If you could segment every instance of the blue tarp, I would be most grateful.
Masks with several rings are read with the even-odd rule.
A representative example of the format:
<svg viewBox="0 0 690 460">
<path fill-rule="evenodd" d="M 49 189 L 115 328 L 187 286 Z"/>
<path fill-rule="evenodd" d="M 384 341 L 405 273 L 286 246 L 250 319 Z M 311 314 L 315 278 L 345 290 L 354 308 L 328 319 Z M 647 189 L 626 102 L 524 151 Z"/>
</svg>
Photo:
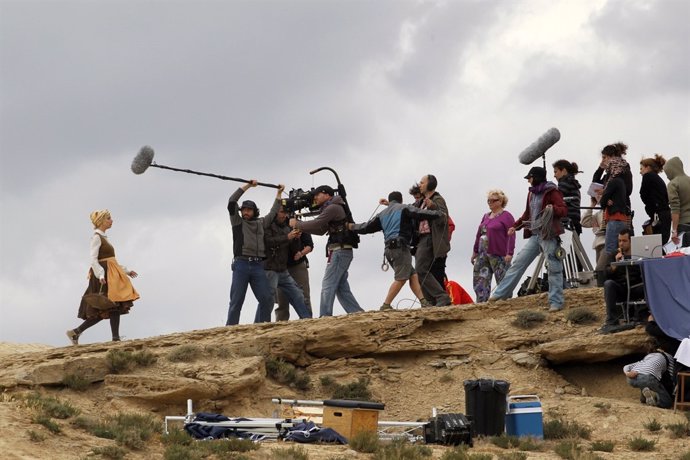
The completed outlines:
<svg viewBox="0 0 690 460">
<path fill-rule="evenodd" d="M 690 337 L 690 256 L 681 256 L 658 259 L 649 259 L 642 261 L 641 265 L 644 280 L 647 303 L 655 320 L 664 333 L 679 340 Z"/>
</svg>

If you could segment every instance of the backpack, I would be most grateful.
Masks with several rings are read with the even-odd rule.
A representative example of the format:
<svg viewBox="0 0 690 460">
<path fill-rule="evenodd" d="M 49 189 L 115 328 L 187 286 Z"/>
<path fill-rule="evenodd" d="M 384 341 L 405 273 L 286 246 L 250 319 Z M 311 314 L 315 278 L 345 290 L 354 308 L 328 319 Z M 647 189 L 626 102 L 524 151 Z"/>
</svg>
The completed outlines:
<svg viewBox="0 0 690 460">
<path fill-rule="evenodd" d="M 661 353 L 666 361 L 666 370 L 662 373 L 661 384 L 666 390 L 670 396 L 674 395 L 677 379 L 678 365 L 675 359 L 666 353 L 661 351 Z"/>
</svg>

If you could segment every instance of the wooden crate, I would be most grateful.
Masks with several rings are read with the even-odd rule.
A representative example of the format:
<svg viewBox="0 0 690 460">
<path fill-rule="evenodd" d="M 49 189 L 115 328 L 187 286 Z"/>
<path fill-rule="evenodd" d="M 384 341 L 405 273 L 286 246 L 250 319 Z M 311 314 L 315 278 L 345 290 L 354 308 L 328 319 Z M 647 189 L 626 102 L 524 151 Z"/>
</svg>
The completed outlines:
<svg viewBox="0 0 690 460">
<path fill-rule="evenodd" d="M 348 439 L 357 434 L 364 431 L 368 431 L 377 432 L 378 424 L 379 410 L 369 409 L 323 406 L 323 426 L 329 428 L 333 429 L 343 436 Z"/>
</svg>

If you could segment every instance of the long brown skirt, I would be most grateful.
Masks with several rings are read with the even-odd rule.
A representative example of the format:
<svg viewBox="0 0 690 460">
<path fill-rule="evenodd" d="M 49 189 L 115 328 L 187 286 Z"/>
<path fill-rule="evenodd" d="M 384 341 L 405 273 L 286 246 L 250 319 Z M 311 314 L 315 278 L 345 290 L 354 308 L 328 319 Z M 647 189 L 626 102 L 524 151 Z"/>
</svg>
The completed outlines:
<svg viewBox="0 0 690 460">
<path fill-rule="evenodd" d="M 99 310 L 87 304 L 82 297 L 79 307 L 78 314 L 78 318 L 83 319 L 99 318 L 104 319 L 109 319 L 112 313 L 127 314 L 133 306 L 133 301 L 128 301 L 114 302 L 116 306 L 114 308 L 106 310 Z M 108 292 L 108 264 L 104 261 L 99 263 L 105 269 L 106 275 L 106 284 L 101 286 L 99 279 L 95 277 L 93 270 L 89 270 L 89 283 L 84 294 L 101 293 L 107 296 Z"/>
</svg>

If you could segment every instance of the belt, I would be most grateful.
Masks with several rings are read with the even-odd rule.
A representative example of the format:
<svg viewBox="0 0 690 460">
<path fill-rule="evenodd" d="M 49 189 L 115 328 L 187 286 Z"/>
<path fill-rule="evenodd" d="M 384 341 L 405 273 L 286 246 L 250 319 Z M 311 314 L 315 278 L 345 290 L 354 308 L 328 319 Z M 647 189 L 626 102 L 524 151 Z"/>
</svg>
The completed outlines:
<svg viewBox="0 0 690 460">
<path fill-rule="evenodd" d="M 328 250 L 332 252 L 334 251 L 341 250 L 352 250 L 354 246 L 350 245 L 345 245 L 335 244 L 337 245 L 332 245 L 328 247 Z"/>
<path fill-rule="evenodd" d="M 239 260 L 251 262 L 261 262 L 265 259 L 261 257 L 253 257 L 241 256 L 237 256 L 239 257 L 235 257 L 234 260 Z"/>
</svg>

